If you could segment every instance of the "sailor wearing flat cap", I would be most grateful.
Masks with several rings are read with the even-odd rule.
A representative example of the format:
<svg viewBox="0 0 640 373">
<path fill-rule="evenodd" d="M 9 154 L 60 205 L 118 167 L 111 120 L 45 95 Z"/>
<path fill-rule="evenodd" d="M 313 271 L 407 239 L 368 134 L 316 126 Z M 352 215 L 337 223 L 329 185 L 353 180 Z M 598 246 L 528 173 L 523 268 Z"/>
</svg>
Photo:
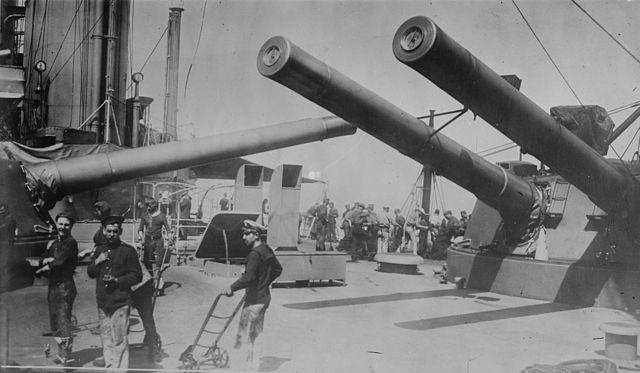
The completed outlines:
<svg viewBox="0 0 640 373">
<path fill-rule="evenodd" d="M 240 349 L 242 345 L 248 342 L 245 361 L 248 366 L 237 366 L 232 362 L 233 368 L 251 370 L 255 369 L 255 361 L 260 359 L 254 356 L 254 345 L 256 339 L 262 331 L 265 313 L 271 300 L 270 285 L 282 273 L 282 267 L 271 248 L 262 240 L 268 231 L 265 227 L 251 220 L 244 220 L 242 230 L 244 243 L 251 248 L 247 258 L 246 269 L 240 278 L 229 286 L 224 293 L 231 297 L 236 290 L 245 289 L 245 298 L 236 337 L 235 349 Z M 240 354 L 234 354 L 231 361 L 241 361 L 233 358 Z"/>
<path fill-rule="evenodd" d="M 136 250 L 131 246 L 120 241 L 123 220 L 122 216 L 111 215 L 106 217 L 102 220 L 103 231 L 107 243 L 97 246 L 87 270 L 89 277 L 96 279 L 96 297 L 104 359 L 106 368 L 117 369 L 127 369 L 129 357 L 128 344 L 128 332 L 130 308 L 133 301 L 131 286 L 138 283 L 142 280 L 142 273 Z"/>
<path fill-rule="evenodd" d="M 109 225 L 118 225 L 121 229 L 122 224 L 124 220 L 124 217 L 117 215 L 112 215 L 105 217 L 101 222 L 103 227 L 105 227 Z"/>
<path fill-rule="evenodd" d="M 243 225 L 242 232 L 243 230 L 243 235 L 245 234 L 254 233 L 260 236 L 264 236 L 267 232 L 267 228 L 261 225 L 254 221 L 250 220 L 244 220 Z"/>
</svg>

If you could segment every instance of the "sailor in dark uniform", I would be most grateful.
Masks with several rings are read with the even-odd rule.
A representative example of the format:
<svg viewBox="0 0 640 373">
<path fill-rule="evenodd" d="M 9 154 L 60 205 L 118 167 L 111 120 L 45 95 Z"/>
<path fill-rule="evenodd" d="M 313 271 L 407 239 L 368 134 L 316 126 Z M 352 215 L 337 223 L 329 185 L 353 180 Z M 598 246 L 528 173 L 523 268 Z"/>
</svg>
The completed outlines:
<svg viewBox="0 0 640 373">
<path fill-rule="evenodd" d="M 77 294 L 76 286 L 73 278 L 78 261 L 78 246 L 76 240 L 70 235 L 74 222 L 74 218 L 65 213 L 59 213 L 55 220 L 58 234 L 58 238 L 50 242 L 41 259 L 41 267 L 36 271 L 36 275 L 43 274 L 48 274 L 49 279 L 48 294 L 50 324 L 52 333 L 58 344 L 58 353 L 55 363 L 66 365 L 72 361 L 71 356 L 73 339 L 71 334 L 72 324 L 71 320 L 73 303 Z"/>
</svg>

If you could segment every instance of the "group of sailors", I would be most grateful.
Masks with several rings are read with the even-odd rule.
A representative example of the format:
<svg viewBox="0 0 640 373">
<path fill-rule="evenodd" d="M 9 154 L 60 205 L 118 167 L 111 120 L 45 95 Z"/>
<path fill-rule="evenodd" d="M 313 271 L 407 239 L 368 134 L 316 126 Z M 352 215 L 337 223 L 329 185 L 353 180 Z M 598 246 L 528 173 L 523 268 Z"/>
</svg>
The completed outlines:
<svg viewBox="0 0 640 373">
<path fill-rule="evenodd" d="M 463 236 L 470 218 L 466 211 L 462 210 L 458 220 L 449 209 L 445 211 L 441 217 L 439 208 L 435 210 L 432 218 L 422 207 L 417 207 L 406 216 L 402 215 L 401 210 L 396 208 L 392 213 L 388 206 L 383 207 L 383 211 L 379 213 L 375 212 L 373 203 L 366 205 L 360 202 L 355 202 L 353 206 L 345 205 L 345 211 L 340 215 L 333 203 L 326 197 L 322 203 L 318 203 L 308 210 L 306 214 L 313 219 L 309 237 L 316 240 L 316 250 L 321 251 L 327 250 L 325 243 L 329 242 L 329 250 L 334 250 L 334 243 L 337 243 L 335 250 L 348 252 L 354 261 L 361 259 L 371 259 L 379 252 L 410 252 L 425 258 L 436 259 L 443 259 L 447 248 L 454 237 Z M 342 240 L 337 240 L 337 224 L 341 217 L 339 228 L 344 232 Z"/>
<path fill-rule="evenodd" d="M 128 335 L 129 316 L 131 307 L 137 310 L 145 330 L 144 343 L 148 349 L 148 357 L 151 362 L 158 362 L 162 358 L 160 336 L 157 331 L 153 315 L 154 304 L 153 297 L 162 294 L 161 274 L 170 259 L 164 240 L 171 240 L 173 235 L 166 216 L 155 199 L 147 202 L 147 212 L 140 221 L 138 235 L 143 244 L 141 251 L 121 241 L 123 217 L 111 214 L 109 203 L 102 201 L 94 203 L 94 214 L 101 222 L 101 226 L 93 236 L 94 246 L 79 253 L 77 242 L 70 233 L 76 220 L 72 215 L 64 212 L 55 217 L 58 238 L 50 242 L 39 261 L 32 264 L 37 267 L 36 274 L 49 277 L 48 301 L 51 330 L 42 335 L 56 337 L 58 349 L 54 362 L 67 366 L 74 362 L 71 354 L 73 345 L 72 310 L 77 293 L 74 278 L 79 261 L 89 256 L 88 275 L 96 280 L 96 301 L 98 308 L 99 326 L 91 331 L 99 334 L 103 349 L 103 356 L 94 360 L 94 365 L 103 366 L 109 369 L 127 369 L 129 360 Z"/>
<path fill-rule="evenodd" d="M 98 310 L 99 325 L 91 330 L 92 334 L 99 334 L 102 347 L 102 355 L 92 361 L 95 366 L 104 367 L 107 372 L 127 370 L 129 365 L 129 318 L 132 309 L 137 309 L 145 333 L 143 344 L 147 347 L 149 364 L 160 362 L 163 357 L 162 344 L 154 318 L 154 296 L 163 295 L 162 272 L 167 269 L 172 250 L 164 246 L 166 241 L 173 242 L 176 228 L 170 225 L 161 203 L 150 198 L 145 201 L 147 211 L 140 220 L 137 238 L 143 243 L 141 249 L 120 241 L 124 217 L 112 214 L 110 205 L 102 200 L 93 204 L 95 217 L 101 221 L 101 226 L 93 235 L 94 246 L 80 252 L 72 231 L 75 221 L 73 214 L 64 212 L 57 215 L 55 219 L 58 237 L 50 242 L 40 258 L 31 262 L 37 276 L 49 277 L 48 296 L 50 331 L 43 332 L 43 336 L 55 337 L 58 347 L 54 362 L 64 366 L 76 365 L 72 354 L 74 333 L 73 316 L 73 304 L 78 294 L 74 279 L 79 262 L 88 257 L 87 275 L 95 281 L 95 300 Z M 252 221 L 244 220 L 242 237 L 245 244 L 251 248 L 245 273 L 225 289 L 224 293 L 229 296 L 242 289 L 247 289 L 244 301 L 234 348 L 239 349 L 247 342 L 246 363 L 255 369 L 254 343 L 261 331 L 265 312 L 270 302 L 269 286 L 283 270 L 272 250 L 265 243 L 266 227 Z"/>
</svg>

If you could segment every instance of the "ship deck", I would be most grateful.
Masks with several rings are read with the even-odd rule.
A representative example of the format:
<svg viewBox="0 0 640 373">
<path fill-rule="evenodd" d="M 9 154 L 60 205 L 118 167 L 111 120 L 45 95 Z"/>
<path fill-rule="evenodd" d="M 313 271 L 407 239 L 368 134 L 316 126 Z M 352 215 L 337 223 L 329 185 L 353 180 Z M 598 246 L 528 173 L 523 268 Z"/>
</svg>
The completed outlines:
<svg viewBox="0 0 640 373">
<path fill-rule="evenodd" d="M 536 364 L 553 364 L 576 359 L 604 359 L 604 334 L 598 328 L 603 322 L 634 321 L 633 315 L 613 309 L 573 306 L 457 288 L 452 284 L 443 284 L 433 274 L 444 262 L 426 260 L 418 266 L 420 274 L 413 275 L 378 272 L 376 262 L 362 261 L 348 264 L 346 285 L 321 283 L 303 287 L 277 286 L 272 292 L 272 302 L 267 312 L 264 331 L 257 341 L 260 354 L 258 371 L 297 372 L 520 372 L 523 368 Z M 155 317 L 164 348 L 162 362 L 147 364 L 145 349 L 131 348 L 130 368 L 174 371 L 180 367 L 179 356 L 192 342 L 213 300 L 233 279 L 205 275 L 197 260 L 185 265 L 174 265 L 165 272 L 166 295 L 157 298 Z M 36 285 L 3 295 L 3 304 L 11 304 L 9 345 L 10 362 L 36 371 L 52 371 L 53 357 L 45 357 L 43 349 L 48 342 L 55 352 L 54 339 L 40 336 L 48 328 L 47 285 L 40 280 Z M 98 320 L 94 294 L 94 281 L 88 278 L 85 266 L 79 266 L 76 278 L 78 292 L 73 311 L 78 320 L 74 344 L 74 355 L 80 370 L 93 368 L 92 360 L 101 355 L 99 336 L 91 333 Z M 219 344 L 232 354 L 232 366 L 225 371 L 234 371 L 233 339 L 237 326 L 235 320 Z M 130 343 L 140 344 L 144 334 L 139 320 L 132 316 Z M 228 314 L 241 295 L 230 298 L 223 297 L 218 308 L 221 314 Z M 635 366 L 635 362 L 616 361 L 622 369 Z"/>
</svg>

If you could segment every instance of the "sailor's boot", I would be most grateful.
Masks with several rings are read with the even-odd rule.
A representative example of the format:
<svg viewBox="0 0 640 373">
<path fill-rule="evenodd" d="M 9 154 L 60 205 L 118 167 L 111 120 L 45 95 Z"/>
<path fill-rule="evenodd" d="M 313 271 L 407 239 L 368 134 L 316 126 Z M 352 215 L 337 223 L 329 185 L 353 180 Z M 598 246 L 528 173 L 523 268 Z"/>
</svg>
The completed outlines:
<svg viewBox="0 0 640 373">
<path fill-rule="evenodd" d="M 162 362 L 162 343 L 159 334 L 156 334 L 155 338 L 149 337 L 147 342 L 148 354 L 148 358 L 150 362 Z"/>
</svg>

